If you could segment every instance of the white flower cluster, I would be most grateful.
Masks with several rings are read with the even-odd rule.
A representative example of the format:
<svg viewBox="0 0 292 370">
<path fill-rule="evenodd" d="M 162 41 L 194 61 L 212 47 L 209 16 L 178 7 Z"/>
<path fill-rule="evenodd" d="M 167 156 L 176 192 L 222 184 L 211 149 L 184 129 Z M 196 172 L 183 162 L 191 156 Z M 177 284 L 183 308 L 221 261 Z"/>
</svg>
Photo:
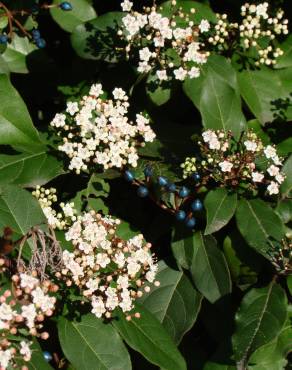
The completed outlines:
<svg viewBox="0 0 292 370">
<path fill-rule="evenodd" d="M 82 171 L 88 170 L 89 166 L 99 166 L 106 170 L 107 169 L 113 167 L 121 168 L 128 164 L 136 168 L 138 158 L 137 147 L 144 145 L 144 142 L 152 142 L 156 136 L 149 124 L 149 120 L 141 114 L 137 114 L 135 122 L 129 121 L 128 116 L 129 102 L 125 91 L 120 88 L 115 88 L 112 93 L 114 100 L 107 100 L 100 98 L 103 93 L 102 84 L 96 84 L 91 87 L 88 95 L 83 97 L 79 103 L 75 102 L 68 102 L 67 105 L 66 113 L 57 114 L 50 124 L 57 130 L 57 134 L 63 138 L 63 144 L 57 148 L 66 154 L 70 160 L 69 169 L 74 171 L 78 174 Z"/>
<path fill-rule="evenodd" d="M 182 164 L 185 179 L 197 170 L 203 172 L 206 181 L 211 178 L 222 185 L 229 186 L 235 188 L 241 185 L 246 189 L 251 190 L 257 189 L 260 184 L 264 184 L 269 195 L 279 194 L 279 185 L 284 181 L 285 177 L 281 172 L 282 160 L 277 154 L 275 147 L 271 145 L 264 146 L 261 140 L 251 131 L 244 132 L 239 141 L 235 140 L 230 132 L 226 134 L 224 131 L 219 131 L 208 130 L 202 133 L 203 142 L 199 142 L 202 160 L 199 164 L 196 164 L 196 158 L 186 158 L 186 162 Z M 264 165 L 259 164 L 264 161 Z"/>
<path fill-rule="evenodd" d="M 31 343 L 28 336 L 38 336 L 44 339 L 48 339 L 48 332 L 39 332 L 43 327 L 42 323 L 46 316 L 51 316 L 55 308 L 56 298 L 49 293 L 57 291 L 58 287 L 49 281 L 40 282 L 35 273 L 21 273 L 12 276 L 13 288 L 4 292 L 0 298 L 0 334 L 1 338 L 0 345 L 0 369 L 14 368 L 29 369 L 25 366 L 19 367 L 23 362 L 29 362 L 31 358 L 31 351 L 30 347 Z"/>
<path fill-rule="evenodd" d="M 123 312 L 127 313 L 132 310 L 134 298 L 142 296 L 142 291 L 138 289 L 143 286 L 146 282 L 154 282 L 157 269 L 157 265 L 154 260 L 150 252 L 150 243 L 144 243 L 142 235 L 135 236 L 127 241 L 123 240 L 117 236 L 116 231 L 117 225 L 121 222 L 108 217 L 104 217 L 92 211 L 79 217 L 65 235 L 67 240 L 72 242 L 74 248 L 74 252 L 64 251 L 63 256 L 64 269 L 61 271 L 68 286 L 74 284 L 78 286 L 84 297 L 90 301 L 92 306 L 92 312 L 98 317 L 111 317 L 112 313 L 116 308 L 120 308 Z M 149 291 L 149 286 L 145 286 L 145 291 Z"/>
<path fill-rule="evenodd" d="M 204 45 L 200 40 L 200 36 L 210 30 L 210 23 L 204 19 L 196 26 L 193 21 L 189 20 L 189 15 L 183 13 L 180 8 L 174 12 L 171 18 L 165 17 L 157 11 L 157 7 L 145 8 L 143 14 L 132 10 L 132 3 L 128 1 L 124 1 L 121 5 L 123 10 L 129 12 L 122 20 L 123 27 L 118 31 L 118 35 L 127 42 L 126 50 L 128 58 L 139 59 L 137 67 L 139 73 L 147 73 L 153 69 L 159 82 L 174 79 L 182 81 L 187 77 L 196 79 L 200 74 L 200 68 L 202 64 L 206 63 L 210 52 L 204 51 Z M 176 6 L 176 1 L 172 1 L 172 5 Z M 185 26 L 182 26 L 182 20 L 185 20 Z M 192 8 L 191 13 L 196 11 Z"/>
<path fill-rule="evenodd" d="M 208 38 L 208 42 L 214 45 L 219 45 L 219 50 L 223 49 L 223 44 L 226 44 L 227 48 L 229 47 L 227 40 L 233 42 L 237 34 L 239 37 L 241 47 L 245 50 L 250 49 L 257 52 L 255 56 L 256 60 L 255 64 L 258 65 L 262 64 L 269 65 L 275 65 L 277 58 L 283 54 L 282 50 L 274 45 L 274 41 L 278 35 L 286 35 L 289 33 L 288 28 L 288 19 L 283 19 L 284 13 L 280 8 L 274 18 L 268 14 L 269 3 L 265 2 L 257 5 L 247 3 L 241 7 L 241 15 L 243 18 L 241 23 L 228 23 L 226 14 L 221 15 L 217 14 L 218 23 L 215 27 L 215 34 Z"/>
<path fill-rule="evenodd" d="M 56 195 L 57 190 L 54 188 L 47 189 L 43 187 L 37 186 L 35 191 L 32 192 L 32 195 L 36 197 L 47 219 L 48 223 L 53 229 L 57 229 L 62 230 L 67 229 L 76 219 L 76 215 L 77 211 L 74 207 L 74 202 L 58 203 L 57 193 Z M 53 208 L 57 206 L 61 207 L 59 213 Z"/>
</svg>

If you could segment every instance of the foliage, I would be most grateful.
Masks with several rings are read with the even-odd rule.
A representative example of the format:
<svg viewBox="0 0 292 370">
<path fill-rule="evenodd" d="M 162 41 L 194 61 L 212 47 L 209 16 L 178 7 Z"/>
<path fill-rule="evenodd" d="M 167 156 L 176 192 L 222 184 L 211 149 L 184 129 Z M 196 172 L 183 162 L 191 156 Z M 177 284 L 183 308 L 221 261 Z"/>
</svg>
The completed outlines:
<svg viewBox="0 0 292 370">
<path fill-rule="evenodd" d="M 292 117 L 292 40 L 287 19 L 290 2 L 282 0 L 251 4 L 214 0 L 136 1 L 52 0 L 7 1 L 0 2 L 0 369 L 128 370 L 132 369 L 195 370 L 273 370 L 290 369 L 292 346 L 292 155 L 291 125 Z"/>
</svg>

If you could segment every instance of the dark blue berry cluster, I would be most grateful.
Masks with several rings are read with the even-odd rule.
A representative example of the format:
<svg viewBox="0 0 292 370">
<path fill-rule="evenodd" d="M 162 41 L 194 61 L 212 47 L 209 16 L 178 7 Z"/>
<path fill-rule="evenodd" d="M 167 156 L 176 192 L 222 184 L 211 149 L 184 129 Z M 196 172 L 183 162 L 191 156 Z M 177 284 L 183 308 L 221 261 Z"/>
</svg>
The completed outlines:
<svg viewBox="0 0 292 370">
<path fill-rule="evenodd" d="M 193 214 L 203 210 L 203 205 L 200 199 L 194 199 L 194 195 L 188 187 L 184 186 L 179 187 L 165 177 L 163 176 L 158 176 L 155 180 L 154 176 L 153 169 L 149 164 L 144 168 L 145 182 L 138 181 L 130 170 L 126 170 L 124 173 L 124 177 L 127 182 L 132 183 L 138 186 L 137 191 L 137 195 L 142 198 L 144 198 L 151 195 L 151 199 L 155 197 L 152 191 L 153 186 L 158 186 L 162 192 L 173 193 L 178 202 L 176 202 L 176 207 L 172 209 L 168 207 L 168 210 L 175 215 L 176 220 L 184 223 L 187 227 L 192 228 L 196 225 L 196 220 Z M 193 176 L 193 179 L 197 184 L 200 180 L 200 175 L 196 172 Z M 162 209 L 166 209 L 165 205 Z"/>
<path fill-rule="evenodd" d="M 8 36 L 4 34 L 0 34 L 0 45 L 4 45 L 7 44 L 8 40 Z"/>
</svg>

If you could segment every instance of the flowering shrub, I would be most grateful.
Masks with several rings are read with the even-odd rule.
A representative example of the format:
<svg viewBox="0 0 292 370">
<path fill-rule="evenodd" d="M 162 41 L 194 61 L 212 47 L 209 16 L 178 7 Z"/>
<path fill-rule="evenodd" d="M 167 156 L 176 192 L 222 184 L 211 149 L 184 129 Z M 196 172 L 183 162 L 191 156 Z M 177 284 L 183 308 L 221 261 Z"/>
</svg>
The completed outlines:
<svg viewBox="0 0 292 370">
<path fill-rule="evenodd" d="M 151 0 L 132 1 L 52 0 L 4 1 L 0 2 L 0 369 L 129 370 L 134 369 L 197 370 L 287 370 L 291 362 L 292 234 L 292 147 L 291 132 L 292 110 L 292 65 L 289 2 L 282 0 L 263 1 Z"/>
</svg>

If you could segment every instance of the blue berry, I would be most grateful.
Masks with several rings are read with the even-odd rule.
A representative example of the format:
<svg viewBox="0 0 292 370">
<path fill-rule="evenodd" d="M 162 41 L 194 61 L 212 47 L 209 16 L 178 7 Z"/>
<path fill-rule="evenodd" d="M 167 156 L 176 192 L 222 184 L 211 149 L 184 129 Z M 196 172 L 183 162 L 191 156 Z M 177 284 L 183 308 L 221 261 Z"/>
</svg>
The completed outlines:
<svg viewBox="0 0 292 370">
<path fill-rule="evenodd" d="M 147 177 L 151 177 L 153 174 L 153 170 L 151 166 L 146 166 L 144 170 L 144 175 Z"/>
<path fill-rule="evenodd" d="M 184 198 L 188 196 L 190 192 L 190 190 L 184 186 L 180 189 L 179 193 L 179 197 Z"/>
<path fill-rule="evenodd" d="M 147 188 L 148 187 L 143 186 L 139 186 L 138 190 L 137 191 L 138 196 L 143 198 L 147 196 L 148 196 L 149 192 Z"/>
<path fill-rule="evenodd" d="M 185 211 L 181 210 L 180 210 L 178 211 L 177 211 L 175 216 L 178 221 L 182 221 L 186 218 L 186 214 Z"/>
<path fill-rule="evenodd" d="M 185 223 L 188 228 L 192 228 L 194 227 L 196 223 L 196 219 L 192 217 L 193 218 L 189 218 L 185 220 Z"/>
<path fill-rule="evenodd" d="M 168 180 L 164 177 L 163 176 L 159 176 L 158 179 L 158 184 L 161 186 L 166 186 L 168 184 Z"/>
<path fill-rule="evenodd" d="M 35 41 L 41 38 L 41 35 L 39 30 L 35 29 L 33 29 L 32 32 L 32 36 Z"/>
<path fill-rule="evenodd" d="M 203 205 L 201 201 L 198 199 L 196 199 L 191 205 L 191 209 L 194 211 L 201 211 L 203 209 Z"/>
<path fill-rule="evenodd" d="M 2 34 L 0 36 L 0 44 L 7 44 L 8 40 L 8 37 L 6 35 Z"/>
<path fill-rule="evenodd" d="M 201 179 L 201 177 L 199 173 L 193 173 L 191 177 L 193 177 L 191 178 L 197 182 Z"/>
<path fill-rule="evenodd" d="M 59 6 L 63 11 L 71 11 L 73 8 L 71 4 L 72 3 L 70 3 L 66 1 L 62 2 Z"/>
<path fill-rule="evenodd" d="M 38 48 L 43 49 L 41 48 L 45 48 L 46 44 L 46 41 L 44 39 L 40 38 L 38 39 L 36 39 L 35 42 Z"/>
<path fill-rule="evenodd" d="M 125 180 L 129 182 L 133 182 L 134 181 L 134 177 L 132 173 L 133 172 L 131 172 L 128 170 L 126 170 L 124 174 L 124 176 Z"/>
<path fill-rule="evenodd" d="M 43 355 L 46 362 L 48 362 L 52 361 L 53 357 L 51 353 L 47 351 L 43 351 Z"/>
<path fill-rule="evenodd" d="M 170 192 L 175 192 L 176 190 L 176 185 L 173 183 L 168 183 L 167 186 L 167 190 Z"/>
</svg>

